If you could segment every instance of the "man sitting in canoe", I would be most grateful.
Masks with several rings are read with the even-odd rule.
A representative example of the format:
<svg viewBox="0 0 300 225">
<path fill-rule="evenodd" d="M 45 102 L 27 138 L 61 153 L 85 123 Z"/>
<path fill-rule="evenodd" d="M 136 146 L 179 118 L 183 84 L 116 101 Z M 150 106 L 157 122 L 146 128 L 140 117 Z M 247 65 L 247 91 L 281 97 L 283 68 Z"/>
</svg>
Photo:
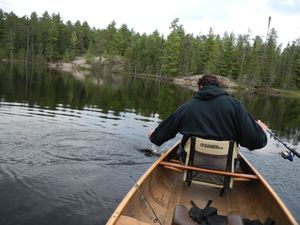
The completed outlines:
<svg viewBox="0 0 300 225">
<path fill-rule="evenodd" d="M 217 78 L 212 75 L 205 75 L 198 79 L 199 90 L 194 97 L 194 98 L 182 105 L 164 121 L 160 123 L 158 127 L 153 131 L 149 132 L 149 138 L 152 143 L 160 146 L 165 142 L 175 137 L 178 132 L 183 135 L 182 141 L 182 145 L 184 145 L 189 136 L 197 136 L 205 139 L 220 140 L 232 140 L 240 145 L 249 149 L 250 150 L 262 148 L 267 144 L 267 137 L 265 131 L 267 130 L 267 126 L 259 120 L 255 121 L 251 115 L 241 103 L 232 97 L 227 94 L 229 93 L 219 88 L 220 84 Z"/>
</svg>

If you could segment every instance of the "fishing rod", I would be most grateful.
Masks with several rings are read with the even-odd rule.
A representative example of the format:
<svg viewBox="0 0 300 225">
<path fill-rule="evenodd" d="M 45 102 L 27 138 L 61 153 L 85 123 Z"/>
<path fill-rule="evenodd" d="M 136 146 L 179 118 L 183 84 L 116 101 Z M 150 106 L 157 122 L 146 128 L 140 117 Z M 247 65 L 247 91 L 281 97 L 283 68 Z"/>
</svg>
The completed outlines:
<svg viewBox="0 0 300 225">
<path fill-rule="evenodd" d="M 266 131 L 270 134 L 270 136 L 274 138 L 274 139 L 278 141 L 285 147 L 286 147 L 287 150 L 283 150 L 280 154 L 284 159 L 288 159 L 289 161 L 293 161 L 293 157 L 296 156 L 299 158 L 300 158 L 300 154 L 295 150 L 298 148 L 292 148 L 284 142 L 278 137 L 274 135 L 271 131 L 267 129 Z"/>
</svg>

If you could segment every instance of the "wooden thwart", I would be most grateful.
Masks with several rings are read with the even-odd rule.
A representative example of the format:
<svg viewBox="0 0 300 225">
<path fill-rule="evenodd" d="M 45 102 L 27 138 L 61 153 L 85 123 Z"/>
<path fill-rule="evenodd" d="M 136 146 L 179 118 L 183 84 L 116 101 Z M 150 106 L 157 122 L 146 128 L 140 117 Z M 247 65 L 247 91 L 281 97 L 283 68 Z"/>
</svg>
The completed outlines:
<svg viewBox="0 0 300 225">
<path fill-rule="evenodd" d="M 184 165 L 174 163 L 163 161 L 161 161 L 160 164 L 161 165 L 176 168 L 182 170 L 191 170 L 199 172 L 207 173 L 212 174 L 216 174 L 220 175 L 229 176 L 240 178 L 244 178 L 249 179 L 256 180 L 259 178 L 255 175 L 247 174 L 236 173 L 223 171 L 217 170 L 208 169 L 196 167 Z"/>
<path fill-rule="evenodd" d="M 179 172 L 184 172 L 184 170 L 176 168 L 172 166 L 169 166 L 165 165 L 164 168 L 172 170 Z"/>
<path fill-rule="evenodd" d="M 205 205 L 208 199 L 214 200 L 214 206 L 224 214 L 232 212 L 236 213 L 245 218 L 256 219 L 263 221 L 268 217 L 272 218 L 276 224 L 293 225 L 298 225 L 298 223 L 276 193 L 252 165 L 240 153 L 240 163 L 245 167 L 245 171 L 249 171 L 246 175 L 244 171 L 234 171 L 233 173 L 225 171 L 200 168 L 193 166 L 184 165 L 182 162 L 173 160 L 171 156 L 176 153 L 179 142 L 168 150 L 159 158 L 135 184 L 121 202 L 105 225 L 150 225 L 154 224 L 154 211 L 162 223 L 166 225 L 172 224 L 174 209 L 177 204 L 186 205 L 192 199 L 200 205 Z M 223 176 L 231 176 L 234 180 L 234 188 L 230 191 L 226 192 L 226 198 L 220 199 L 219 193 L 216 189 L 209 186 L 201 185 L 193 185 L 189 187 L 183 183 L 183 172 L 188 170 L 220 175 Z M 151 200 L 150 203 L 153 211 L 151 211 L 150 207 L 143 199 Z"/>
</svg>

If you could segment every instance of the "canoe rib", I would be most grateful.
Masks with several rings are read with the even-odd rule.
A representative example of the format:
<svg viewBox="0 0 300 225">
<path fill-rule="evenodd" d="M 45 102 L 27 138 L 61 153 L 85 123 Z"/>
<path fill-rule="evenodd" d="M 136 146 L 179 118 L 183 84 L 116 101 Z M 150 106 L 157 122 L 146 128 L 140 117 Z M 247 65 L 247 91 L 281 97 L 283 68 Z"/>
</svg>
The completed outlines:
<svg viewBox="0 0 300 225">
<path fill-rule="evenodd" d="M 283 212 L 289 220 L 293 225 L 298 225 L 298 223 L 294 217 L 286 206 L 273 189 L 265 179 L 256 169 L 240 152 L 240 155 L 243 159 L 257 176 L 262 184 L 269 192 L 282 210 Z"/>
<path fill-rule="evenodd" d="M 259 178 L 255 175 L 247 174 L 235 173 L 223 171 L 207 169 L 203 168 L 195 167 L 191 166 L 181 165 L 179 164 L 162 161 L 161 160 L 160 165 L 162 165 L 172 167 L 184 170 L 189 170 L 206 173 L 212 174 L 216 174 L 220 175 L 236 177 L 240 178 L 244 178 L 257 180 Z"/>
<path fill-rule="evenodd" d="M 156 161 L 152 164 L 152 165 L 147 171 L 136 183 L 124 198 L 119 205 L 110 218 L 106 224 L 107 225 L 111 225 L 115 224 L 117 220 L 120 216 L 122 212 L 134 194 L 139 188 L 140 186 L 144 181 L 152 172 L 152 171 L 158 167 L 159 163 L 165 159 L 169 154 L 171 152 L 177 147 L 180 142 L 179 140 L 178 142 L 173 145 L 168 151 L 164 152 L 162 156 Z"/>
<path fill-rule="evenodd" d="M 182 175 L 178 171 L 190 169 L 197 171 L 203 168 L 199 168 L 182 165 L 177 161 L 172 160 L 171 154 L 176 148 L 179 143 L 176 143 L 158 159 L 136 183 L 124 198 L 105 225 L 146 225 L 155 223 L 144 217 L 144 214 L 138 214 L 143 211 L 136 210 L 140 207 L 137 203 L 140 195 L 147 195 L 148 200 L 151 200 L 151 205 L 156 207 L 154 211 L 163 213 L 159 217 L 163 224 L 171 224 L 173 209 L 178 202 L 184 205 L 190 199 L 196 199 L 198 204 L 202 205 L 207 202 L 207 199 L 214 199 L 214 203 L 224 215 L 232 212 L 236 212 L 243 217 L 264 220 L 268 215 L 280 224 L 298 225 L 298 223 L 280 198 L 266 181 L 250 163 L 241 154 L 241 160 L 245 161 L 251 174 L 245 174 L 236 172 L 234 173 L 216 170 L 217 174 L 228 176 L 232 176 L 239 181 L 248 181 L 250 183 L 238 182 L 235 189 L 231 192 L 227 192 L 226 198 L 220 199 L 219 195 L 210 189 L 205 187 L 195 185 L 188 188 L 181 183 L 177 183 L 175 176 L 182 181 Z M 176 188 L 177 193 L 181 193 L 180 198 L 175 198 L 163 184 Z M 160 199 L 165 203 L 171 204 L 166 208 L 161 203 Z M 160 195 L 151 195 L 153 190 L 158 193 L 163 193 Z M 197 199 L 195 198 L 201 192 L 201 198 Z M 139 193 L 141 187 L 144 193 Z M 156 199 L 160 200 L 158 205 Z M 253 201 L 256 199 L 261 199 L 258 201 Z M 245 207 L 249 203 L 249 208 Z"/>
</svg>

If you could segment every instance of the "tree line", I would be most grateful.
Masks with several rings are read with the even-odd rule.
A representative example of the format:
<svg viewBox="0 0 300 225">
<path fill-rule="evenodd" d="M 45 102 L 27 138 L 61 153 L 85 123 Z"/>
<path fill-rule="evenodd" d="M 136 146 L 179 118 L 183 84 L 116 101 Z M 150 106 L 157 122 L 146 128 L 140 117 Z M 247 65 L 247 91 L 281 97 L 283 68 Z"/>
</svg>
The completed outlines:
<svg viewBox="0 0 300 225">
<path fill-rule="evenodd" d="M 27 63 L 42 63 L 61 60 L 69 61 L 78 56 L 102 56 L 107 57 L 122 56 L 125 61 L 125 68 L 127 72 L 132 73 L 154 74 L 158 76 L 174 77 L 208 73 L 220 75 L 231 78 L 241 83 L 256 87 L 267 86 L 283 88 L 300 88 L 300 39 L 294 40 L 285 47 L 277 43 L 277 32 L 273 27 L 265 39 L 257 35 L 253 38 L 251 34 L 237 34 L 225 32 L 222 36 L 215 34 L 212 28 L 205 34 L 194 35 L 186 33 L 178 18 L 171 21 L 170 32 L 166 37 L 156 30 L 150 34 L 141 34 L 123 24 L 118 28 L 113 20 L 105 29 L 91 28 L 87 22 L 78 21 L 73 24 L 70 20 L 64 23 L 59 13 L 50 15 L 46 10 L 40 18 L 34 11 L 30 16 L 19 17 L 12 12 L 7 13 L 0 9 L 0 58 L 11 61 L 21 61 Z"/>
</svg>

